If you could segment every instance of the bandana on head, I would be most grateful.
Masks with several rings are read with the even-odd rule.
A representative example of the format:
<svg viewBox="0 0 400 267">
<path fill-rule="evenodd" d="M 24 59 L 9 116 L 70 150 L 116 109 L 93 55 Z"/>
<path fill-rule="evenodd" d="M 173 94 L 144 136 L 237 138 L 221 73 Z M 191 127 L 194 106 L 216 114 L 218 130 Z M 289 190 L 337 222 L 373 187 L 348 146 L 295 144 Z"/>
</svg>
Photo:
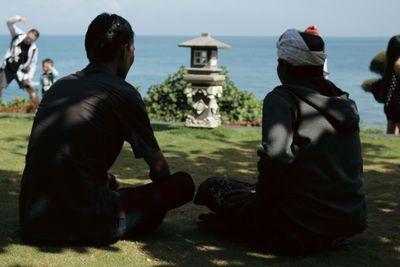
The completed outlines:
<svg viewBox="0 0 400 267">
<path fill-rule="evenodd" d="M 311 51 L 308 47 L 298 30 L 294 29 L 289 29 L 282 34 L 277 43 L 278 58 L 282 59 L 286 61 L 290 64 L 294 66 L 323 66 L 327 55 L 322 51 Z"/>
</svg>

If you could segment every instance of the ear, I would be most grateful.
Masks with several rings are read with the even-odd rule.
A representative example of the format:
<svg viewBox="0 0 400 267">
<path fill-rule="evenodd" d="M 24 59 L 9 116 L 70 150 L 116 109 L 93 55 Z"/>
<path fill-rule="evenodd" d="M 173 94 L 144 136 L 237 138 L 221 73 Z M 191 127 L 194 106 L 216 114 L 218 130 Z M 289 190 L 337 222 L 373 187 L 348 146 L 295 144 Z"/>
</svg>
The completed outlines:
<svg viewBox="0 0 400 267">
<path fill-rule="evenodd" d="M 290 65 L 284 60 L 280 60 L 279 63 L 281 69 L 283 74 L 287 74 L 290 68 Z"/>
<path fill-rule="evenodd" d="M 126 51 L 125 50 L 125 45 L 121 45 L 117 50 L 117 57 L 121 59 L 123 59 L 125 55 Z"/>
<path fill-rule="evenodd" d="M 131 45 L 128 43 L 121 45 L 118 50 L 118 55 L 119 57 L 124 58 L 126 55 L 131 53 Z"/>
<path fill-rule="evenodd" d="M 277 72 L 278 76 L 282 83 L 286 83 L 288 81 L 290 73 L 290 66 L 286 61 L 279 59 L 278 61 Z"/>
</svg>

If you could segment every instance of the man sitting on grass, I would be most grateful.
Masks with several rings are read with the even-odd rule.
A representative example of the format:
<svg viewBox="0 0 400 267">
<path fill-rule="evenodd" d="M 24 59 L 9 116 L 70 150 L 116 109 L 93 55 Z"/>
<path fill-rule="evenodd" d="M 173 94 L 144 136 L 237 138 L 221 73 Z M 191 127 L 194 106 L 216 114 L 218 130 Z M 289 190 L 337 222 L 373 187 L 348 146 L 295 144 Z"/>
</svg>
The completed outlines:
<svg viewBox="0 0 400 267">
<path fill-rule="evenodd" d="M 215 214 L 201 215 L 199 225 L 202 229 L 227 234 L 232 237 L 239 236 L 258 243 L 271 249 L 276 249 L 294 253 L 304 253 L 319 250 L 334 245 L 338 241 L 362 232 L 366 229 L 366 209 L 364 196 L 361 190 L 363 183 L 363 164 L 359 134 L 359 117 L 355 103 L 345 93 L 324 77 L 323 67 L 326 57 L 324 50 L 324 43 L 321 37 L 291 29 L 283 33 L 277 42 L 278 56 L 278 64 L 277 73 L 282 83 L 266 96 L 263 106 L 262 144 L 263 148 L 257 153 L 260 157 L 258 164 L 258 181 L 255 185 L 241 182 L 222 177 L 212 177 L 201 184 L 195 197 L 195 203 L 208 206 Z"/>
<path fill-rule="evenodd" d="M 191 176 L 183 171 L 171 174 L 167 163 L 154 136 L 144 104 L 138 91 L 124 80 L 134 60 L 134 34 L 128 21 L 117 15 L 103 13 L 95 18 L 88 27 L 85 39 L 85 47 L 90 64 L 81 71 L 58 80 L 45 95 L 36 114 L 30 138 L 25 167 L 21 183 L 20 202 L 20 221 L 22 237 L 29 242 L 38 243 L 92 245 L 103 245 L 113 243 L 122 238 L 134 236 L 152 230 L 160 224 L 167 211 L 192 200 L 195 188 Z M 137 158 L 144 158 L 150 168 L 150 176 L 152 183 L 137 187 L 118 188 L 115 178 L 108 172 L 122 149 L 124 141 L 128 142 Z"/>
</svg>

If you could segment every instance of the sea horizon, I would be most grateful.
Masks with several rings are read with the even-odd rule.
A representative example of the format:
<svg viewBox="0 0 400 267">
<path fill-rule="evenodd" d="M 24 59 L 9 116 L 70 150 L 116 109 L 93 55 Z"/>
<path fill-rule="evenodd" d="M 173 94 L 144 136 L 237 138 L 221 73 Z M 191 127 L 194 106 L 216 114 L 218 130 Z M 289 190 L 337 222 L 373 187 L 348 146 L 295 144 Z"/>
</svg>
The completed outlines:
<svg viewBox="0 0 400 267">
<path fill-rule="evenodd" d="M 379 78 L 376 74 L 369 72 L 369 63 L 375 55 L 386 48 L 388 37 L 348 37 L 324 37 L 328 59 L 329 79 L 335 83 L 338 87 L 349 93 L 351 98 L 355 100 L 359 109 L 362 123 L 365 127 L 384 128 L 386 123 L 382 105 L 377 103 L 370 94 L 363 91 L 361 85 L 363 81 L 372 78 Z M 223 36 L 210 34 L 213 37 L 231 45 L 231 49 L 219 49 L 218 54 L 218 66 L 226 66 L 229 72 L 229 77 L 240 90 L 245 90 L 255 94 L 258 99 L 262 100 L 268 92 L 280 84 L 276 71 L 277 58 L 276 51 L 277 36 Z M 168 75 L 177 71 L 180 66 L 188 67 L 190 62 L 190 49 L 178 47 L 179 43 L 201 35 L 135 35 L 135 62 L 127 77 L 129 83 L 140 86 L 140 92 L 144 98 L 150 86 L 161 83 Z M 38 39 L 39 55 L 38 65 L 34 80 L 38 82 L 41 72 L 41 61 L 45 58 L 52 58 L 58 71 L 63 76 L 73 73 L 85 67 L 88 63 L 84 46 L 84 35 L 78 34 L 66 34 L 58 35 L 44 34 Z M 9 101 L 16 96 L 22 96 L 27 98 L 27 94 L 18 88 L 14 81 L 3 93 L 4 100 Z M 1 34 L 0 39 L 0 55 L 2 58 L 10 41 L 9 35 Z"/>
<path fill-rule="evenodd" d="M 281 35 L 242 35 L 216 34 L 211 33 L 213 32 L 206 31 L 202 31 L 204 32 L 199 32 L 198 34 L 139 34 L 135 32 L 135 37 L 139 36 L 144 37 L 183 37 L 192 36 L 194 37 L 199 36 L 203 33 L 208 33 L 212 36 L 221 37 L 273 37 L 277 38 Z M 325 39 L 326 38 L 364 38 L 368 39 L 375 38 L 379 39 L 382 38 L 388 38 L 388 41 L 392 36 L 388 35 L 388 36 L 384 35 L 380 36 L 359 36 L 355 35 L 351 36 L 345 35 L 344 36 L 338 35 L 323 35 L 322 33 L 321 37 Z M 44 33 L 40 32 L 40 37 L 47 36 L 85 36 L 85 33 L 67 33 L 63 34 L 53 33 Z M 8 33 L 0 33 L 0 37 L 5 36 L 10 36 L 10 34 Z"/>
</svg>

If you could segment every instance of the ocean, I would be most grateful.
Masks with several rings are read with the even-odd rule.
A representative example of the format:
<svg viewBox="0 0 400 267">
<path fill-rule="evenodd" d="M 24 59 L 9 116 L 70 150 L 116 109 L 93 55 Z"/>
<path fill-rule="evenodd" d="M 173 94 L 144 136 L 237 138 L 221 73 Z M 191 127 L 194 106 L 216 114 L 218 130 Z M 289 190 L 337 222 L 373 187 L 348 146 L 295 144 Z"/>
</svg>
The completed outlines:
<svg viewBox="0 0 400 267">
<path fill-rule="evenodd" d="M 351 98 L 356 101 L 360 114 L 362 127 L 385 129 L 386 119 L 383 112 L 383 106 L 375 101 L 372 95 L 363 91 L 360 86 L 363 81 L 377 76 L 369 71 L 368 67 L 371 60 L 377 53 L 385 49 L 389 38 L 358 38 L 325 37 L 325 42 L 328 61 L 329 79 L 335 83 L 338 87 L 348 92 Z M 219 49 L 218 66 L 225 65 L 228 69 L 230 78 L 240 89 L 254 93 L 260 100 L 279 83 L 276 73 L 277 58 L 275 44 L 278 37 L 248 37 L 214 36 L 213 37 L 231 45 L 231 49 Z M 198 36 L 135 36 L 135 62 L 128 75 L 127 81 L 134 85 L 139 86 L 142 96 L 146 96 L 149 86 L 162 82 L 168 74 L 175 72 L 181 65 L 188 66 L 190 62 L 190 49 L 177 47 L 178 43 L 197 37 Z M 87 61 L 84 46 L 84 36 L 55 36 L 43 35 L 37 42 L 39 49 L 39 62 L 35 77 L 35 81 L 39 79 L 41 72 L 41 61 L 45 58 L 52 58 L 61 76 L 67 75 L 83 68 L 87 65 Z M 14 81 L 3 93 L 3 101 L 9 101 L 16 96 L 22 96 L 27 97 L 27 93 L 19 89 Z M 0 35 L 0 54 L 2 59 L 11 38 L 7 35 Z"/>
</svg>

